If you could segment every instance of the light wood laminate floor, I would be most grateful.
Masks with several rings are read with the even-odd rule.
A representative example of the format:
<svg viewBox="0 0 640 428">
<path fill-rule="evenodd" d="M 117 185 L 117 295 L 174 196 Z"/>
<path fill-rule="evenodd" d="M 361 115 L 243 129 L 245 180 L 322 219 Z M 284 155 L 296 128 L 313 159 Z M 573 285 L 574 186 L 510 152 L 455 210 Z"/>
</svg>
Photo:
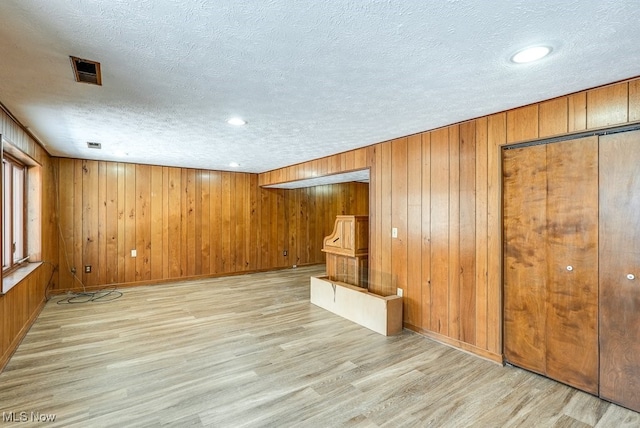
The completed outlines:
<svg viewBox="0 0 640 428">
<path fill-rule="evenodd" d="M 407 330 L 395 337 L 383 337 L 309 303 L 309 276 L 323 273 L 323 266 L 198 281 L 123 289 L 124 296 L 112 302 L 62 305 L 50 300 L 0 377 L 0 405 L 2 412 L 56 414 L 55 423 L 18 423 L 14 426 L 113 427 L 155 426 L 205 427 L 401 427 L 405 426 L 472 427 L 640 427 L 640 415 L 571 388 L 517 368 L 503 367 L 439 344 Z"/>
</svg>

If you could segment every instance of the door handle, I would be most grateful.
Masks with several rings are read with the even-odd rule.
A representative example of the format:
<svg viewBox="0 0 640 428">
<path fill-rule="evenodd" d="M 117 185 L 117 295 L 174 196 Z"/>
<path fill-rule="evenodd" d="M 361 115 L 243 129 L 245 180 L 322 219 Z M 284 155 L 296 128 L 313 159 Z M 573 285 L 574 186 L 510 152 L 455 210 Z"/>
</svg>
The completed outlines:
<svg viewBox="0 0 640 428">
<path fill-rule="evenodd" d="M 566 267 L 566 270 L 569 271 L 573 271 L 573 266 L 570 265 Z"/>
<path fill-rule="evenodd" d="M 633 280 L 635 279 L 635 275 L 630 273 L 626 275 L 626 278 L 629 280 Z"/>
</svg>

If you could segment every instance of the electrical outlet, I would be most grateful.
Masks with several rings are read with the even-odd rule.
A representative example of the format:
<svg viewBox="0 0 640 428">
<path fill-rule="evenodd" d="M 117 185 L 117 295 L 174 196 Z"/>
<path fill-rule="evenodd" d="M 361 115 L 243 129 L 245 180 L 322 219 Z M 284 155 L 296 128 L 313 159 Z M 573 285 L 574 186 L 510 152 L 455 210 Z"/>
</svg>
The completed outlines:
<svg viewBox="0 0 640 428">
<path fill-rule="evenodd" d="M 398 236 L 398 229 L 394 227 L 393 229 L 392 227 L 392 238 L 397 238 Z"/>
<path fill-rule="evenodd" d="M 403 289 L 401 288 L 397 288 L 397 295 L 401 297 L 403 296 Z"/>
<path fill-rule="evenodd" d="M 92 269 L 91 265 L 85 265 L 84 269 L 85 273 L 91 273 Z"/>
<path fill-rule="evenodd" d="M 131 251 L 131 257 L 133 258 L 137 257 L 137 250 L 133 249 Z"/>
</svg>

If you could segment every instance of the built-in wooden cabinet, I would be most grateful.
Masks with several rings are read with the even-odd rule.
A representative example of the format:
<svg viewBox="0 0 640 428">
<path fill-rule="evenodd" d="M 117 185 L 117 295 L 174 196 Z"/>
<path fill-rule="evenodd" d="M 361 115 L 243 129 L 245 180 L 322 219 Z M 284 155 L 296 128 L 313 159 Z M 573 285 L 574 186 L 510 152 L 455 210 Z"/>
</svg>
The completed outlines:
<svg viewBox="0 0 640 428">
<path fill-rule="evenodd" d="M 368 275 L 368 239 L 369 233 L 368 216 L 358 215 L 337 215 L 332 234 L 324 238 L 322 251 L 326 253 L 326 263 L 327 275 L 329 279 L 366 288 Z"/>
<path fill-rule="evenodd" d="M 504 351 L 506 362 L 534 371 L 635 410 L 640 410 L 640 280 L 636 279 L 640 272 L 640 178 L 635 170 L 640 163 L 640 130 L 610 135 L 595 136 L 542 145 L 508 148 L 503 151 L 504 298 Z"/>
</svg>

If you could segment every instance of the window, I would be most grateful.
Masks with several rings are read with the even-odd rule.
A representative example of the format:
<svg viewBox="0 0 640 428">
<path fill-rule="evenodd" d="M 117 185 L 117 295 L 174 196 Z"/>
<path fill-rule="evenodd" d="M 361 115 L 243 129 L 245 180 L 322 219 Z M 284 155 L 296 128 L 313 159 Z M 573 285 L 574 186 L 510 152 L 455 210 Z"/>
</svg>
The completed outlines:
<svg viewBox="0 0 640 428">
<path fill-rule="evenodd" d="M 5 154 L 2 160 L 2 164 L 3 174 L 2 178 L 3 194 L 3 252 L 3 271 L 6 272 L 16 267 L 26 259 L 27 238 L 25 229 L 27 167 L 23 164 L 14 158 Z"/>
<path fill-rule="evenodd" d="M 3 265 L 0 295 L 4 294 L 21 281 L 32 272 L 42 263 L 42 166 L 34 159 L 0 135 L 2 168 L 1 175 L 2 206 L 0 210 L 0 216 L 2 220 L 2 242 L 0 246 L 0 251 Z"/>
</svg>

